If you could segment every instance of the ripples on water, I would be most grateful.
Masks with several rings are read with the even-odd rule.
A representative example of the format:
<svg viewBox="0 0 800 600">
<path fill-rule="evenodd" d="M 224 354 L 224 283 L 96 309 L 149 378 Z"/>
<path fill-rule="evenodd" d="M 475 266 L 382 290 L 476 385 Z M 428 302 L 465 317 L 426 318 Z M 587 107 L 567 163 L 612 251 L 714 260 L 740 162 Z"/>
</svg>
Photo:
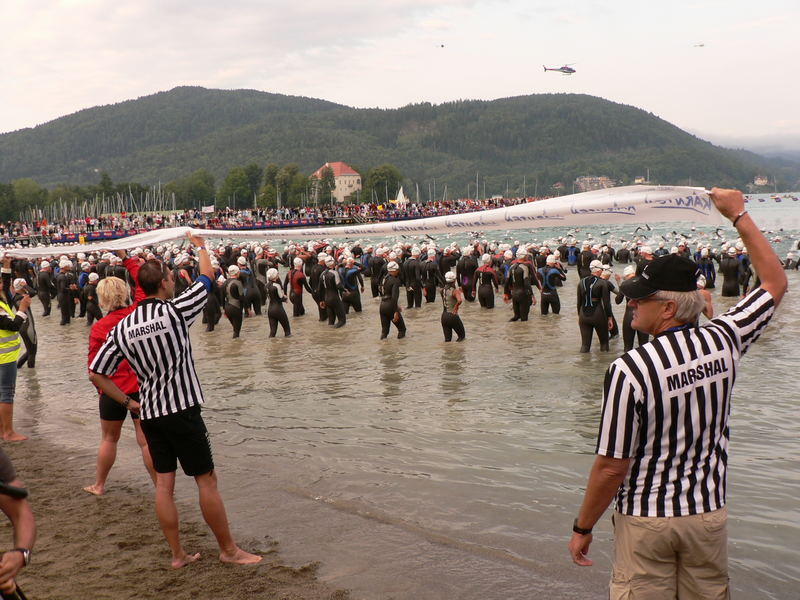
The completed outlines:
<svg viewBox="0 0 800 600">
<path fill-rule="evenodd" d="M 410 529 L 528 562 L 553 553 L 568 562 L 563 546 L 580 501 L 594 450 L 603 371 L 621 350 L 621 339 L 612 341 L 612 353 L 580 355 L 575 306 L 576 273 L 571 270 L 562 295 L 562 315 L 541 316 L 536 306 L 529 323 L 509 323 L 510 309 L 499 299 L 495 311 L 482 310 L 477 304 L 463 306 L 467 341 L 447 344 L 442 341 L 439 302 L 405 313 L 410 337 L 380 341 L 376 302 L 366 298 L 364 313 L 349 316 L 346 328 L 334 331 L 316 320 L 315 310 L 292 322 L 293 337 L 268 340 L 266 317 L 246 319 L 240 340 L 235 341 L 224 318 L 216 332 L 206 333 L 199 322 L 192 331 L 196 361 L 207 399 L 207 419 L 228 488 L 245 490 L 253 498 L 274 486 L 324 500 L 349 511 L 380 517 Z M 800 581 L 795 559 L 798 535 L 798 495 L 797 350 L 800 328 L 797 272 L 790 274 L 790 292 L 771 326 L 742 362 L 734 394 L 729 489 L 731 516 L 731 558 L 734 589 L 753 597 L 785 597 Z M 54 318 L 37 320 L 42 341 L 36 372 L 21 371 L 18 386 L 20 418 L 36 424 L 34 434 L 54 437 L 90 454 L 95 450 L 96 404 L 84 376 L 87 329 L 81 320 L 62 328 Z M 594 557 L 608 555 L 612 545 L 600 534 Z M 252 514 L 243 526 L 259 532 L 260 521 Z M 718 313 L 732 301 L 715 296 Z M 603 588 L 608 573 L 599 571 L 595 575 Z M 460 585 L 469 586 L 469 575 L 460 574 Z M 522 574 L 521 589 L 533 590 Z M 64 413 L 64 400 L 74 408 Z"/>
</svg>

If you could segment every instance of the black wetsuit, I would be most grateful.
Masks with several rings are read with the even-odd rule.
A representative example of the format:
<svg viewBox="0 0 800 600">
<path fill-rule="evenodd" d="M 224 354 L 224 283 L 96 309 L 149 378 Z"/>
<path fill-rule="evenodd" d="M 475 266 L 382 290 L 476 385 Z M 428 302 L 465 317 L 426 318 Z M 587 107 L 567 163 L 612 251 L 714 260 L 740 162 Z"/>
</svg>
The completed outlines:
<svg viewBox="0 0 800 600">
<path fill-rule="evenodd" d="M 387 338 L 389 332 L 390 326 L 393 322 L 398 331 L 398 338 L 404 337 L 406 333 L 406 327 L 398 304 L 400 292 L 402 285 L 399 279 L 391 274 L 387 274 L 380 283 L 381 300 L 379 311 L 381 322 L 381 339 Z M 393 321 L 395 313 L 398 313 L 399 318 L 396 323 Z"/>
<path fill-rule="evenodd" d="M 427 303 L 435 302 L 436 297 L 436 291 L 437 287 L 443 287 L 445 282 L 439 269 L 439 265 L 433 260 L 430 259 L 422 264 L 422 282 L 423 292 Z"/>
<path fill-rule="evenodd" d="M 619 304 L 625 301 L 625 309 L 623 318 L 622 333 L 624 348 L 625 353 L 634 348 L 634 339 L 638 340 L 638 345 L 641 346 L 649 341 L 649 335 L 633 329 L 631 325 L 633 313 L 633 308 L 628 305 L 628 298 L 618 291 L 615 297 L 615 303 Z"/>
<path fill-rule="evenodd" d="M 203 321 L 206 325 L 206 331 L 214 331 L 215 327 L 218 323 L 222 314 L 222 307 L 224 304 L 224 293 L 223 288 L 214 279 L 212 282 L 212 288 L 209 293 L 206 305 L 203 310 Z"/>
<path fill-rule="evenodd" d="M 337 271 L 333 269 L 327 269 L 320 275 L 317 290 L 317 294 L 325 304 L 325 310 L 327 314 L 328 325 L 337 327 L 341 327 L 346 324 L 346 316 L 343 303 L 341 298 L 341 294 L 344 290 L 340 277 Z"/>
<path fill-rule="evenodd" d="M 742 264 L 736 257 L 730 256 L 725 256 L 720 259 L 719 271 L 723 276 L 723 282 L 721 290 L 721 296 L 731 297 L 735 297 L 739 296 L 739 287 L 742 274 Z"/>
<path fill-rule="evenodd" d="M 290 300 L 293 306 L 293 317 L 303 316 L 305 313 L 302 296 L 304 287 L 312 296 L 314 291 L 310 288 L 305 274 L 301 268 L 294 268 L 287 273 L 284 283 L 284 291 L 288 288 Z"/>
<path fill-rule="evenodd" d="M 77 280 L 74 273 L 70 271 L 61 271 L 56 278 L 56 283 L 57 295 L 61 317 L 60 325 L 65 325 L 69 324 L 71 318 L 74 316 L 75 306 L 74 300 L 75 296 L 75 290 L 71 289 L 71 285 L 77 285 Z"/>
<path fill-rule="evenodd" d="M 510 321 L 527 321 L 533 300 L 532 277 L 532 265 L 526 261 L 522 262 L 513 262 L 509 271 L 509 276 L 505 286 L 504 292 L 506 296 L 510 296 L 514 315 Z"/>
<path fill-rule="evenodd" d="M 37 295 L 43 307 L 43 316 L 49 316 L 51 309 L 51 300 L 56 297 L 57 293 L 56 287 L 51 273 L 48 269 L 47 271 L 40 271 L 37 277 Z"/>
<path fill-rule="evenodd" d="M 495 293 L 499 288 L 499 279 L 495 269 L 487 265 L 478 268 L 475 273 L 474 284 L 477 290 L 477 296 L 480 306 L 484 308 L 494 308 L 495 302 Z"/>
<path fill-rule="evenodd" d="M 548 315 L 550 308 L 554 314 L 560 314 L 560 299 L 557 288 L 557 282 L 562 282 L 566 280 L 566 275 L 562 269 L 557 266 L 546 267 L 546 266 L 539 269 L 542 281 L 542 288 L 540 310 L 542 315 Z"/>
<path fill-rule="evenodd" d="M 577 261 L 578 276 L 582 279 L 591 275 L 590 263 L 595 259 L 595 255 L 589 250 L 583 250 L 578 254 Z"/>
<path fill-rule="evenodd" d="M 224 311 L 233 328 L 233 338 L 238 338 L 242 327 L 243 315 L 244 287 L 241 281 L 236 278 L 226 280 L 224 292 L 225 300 Z"/>
<path fill-rule="evenodd" d="M 17 361 L 17 368 L 21 368 L 26 363 L 30 369 L 35 368 L 35 363 L 38 345 L 37 335 L 35 328 L 34 317 L 30 309 L 27 313 L 27 317 L 20 327 L 19 334 L 25 347 L 25 353 L 21 353 Z M 21 294 L 15 294 L 13 298 L 14 307 L 17 309 L 24 296 Z"/>
<path fill-rule="evenodd" d="M 91 326 L 95 320 L 99 320 L 104 317 L 100 308 L 96 289 L 98 284 L 92 283 L 86 283 L 81 291 L 85 308 L 85 313 L 87 321 L 87 325 Z"/>
<path fill-rule="evenodd" d="M 370 280 L 372 293 L 372 298 L 380 296 L 379 288 L 380 278 L 383 269 L 387 263 L 385 259 L 381 256 L 373 255 L 369 261 Z"/>
<path fill-rule="evenodd" d="M 457 303 L 455 295 L 456 286 L 454 282 L 446 283 L 444 288 L 440 291 L 443 305 L 443 311 L 441 317 L 441 324 L 446 342 L 451 342 L 453 331 L 457 336 L 457 341 L 461 341 L 465 339 L 465 329 L 462 321 L 459 315 L 453 311 Z"/>
<path fill-rule="evenodd" d="M 600 342 L 601 351 L 609 351 L 609 337 L 608 318 L 612 316 L 609 289 L 604 280 L 594 275 L 582 279 L 578 285 L 577 304 L 581 337 L 581 345 L 580 352 L 589 352 L 592 341 L 592 333 L 596 332 Z"/>
<path fill-rule="evenodd" d="M 325 300 L 319 293 L 319 283 L 321 275 L 327 268 L 323 265 L 317 263 L 311 267 L 308 277 L 309 281 L 308 282 L 311 289 L 313 290 L 312 297 L 317 305 L 319 317 L 319 321 L 323 321 L 327 320 L 327 310 L 323 308 L 319 304 Z"/>
<path fill-rule="evenodd" d="M 464 299 L 469 302 L 474 302 L 475 298 L 474 294 L 475 284 L 474 286 L 475 273 L 478 268 L 478 262 L 475 256 L 471 254 L 466 254 L 457 262 L 456 271 L 458 284 L 460 285 L 464 294 Z"/>
<path fill-rule="evenodd" d="M 288 317 L 283 305 L 287 300 L 286 296 L 282 288 L 277 281 L 268 281 L 266 285 L 266 290 L 269 301 L 267 312 L 270 330 L 269 337 L 275 337 L 277 333 L 279 323 L 282 327 L 287 338 L 292 334 Z"/>
<path fill-rule="evenodd" d="M 253 274 L 247 267 L 240 269 L 239 277 L 244 287 L 243 309 L 246 312 L 253 309 L 255 315 L 260 315 L 262 303 L 260 294 Z"/>
<path fill-rule="evenodd" d="M 417 257 L 411 257 L 404 262 L 401 268 L 403 276 L 403 281 L 406 287 L 407 308 L 419 308 L 422 304 L 422 265 Z"/>
<path fill-rule="evenodd" d="M 361 294 L 360 289 L 364 288 L 364 283 L 361 269 L 357 266 L 348 267 L 342 266 L 339 270 L 340 277 L 344 288 L 342 299 L 345 309 L 345 314 L 349 314 L 351 306 L 355 312 L 362 312 Z"/>
</svg>

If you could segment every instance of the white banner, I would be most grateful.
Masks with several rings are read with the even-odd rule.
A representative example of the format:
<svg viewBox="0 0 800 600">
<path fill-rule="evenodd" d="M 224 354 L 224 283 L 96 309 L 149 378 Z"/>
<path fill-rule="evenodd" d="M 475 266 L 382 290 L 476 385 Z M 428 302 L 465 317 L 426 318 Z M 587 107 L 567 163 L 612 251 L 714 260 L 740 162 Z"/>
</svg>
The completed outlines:
<svg viewBox="0 0 800 600">
<path fill-rule="evenodd" d="M 157 230 L 113 241 L 81 245 L 53 246 L 6 250 L 10 256 L 32 258 L 50 256 L 77 251 L 88 252 L 125 249 L 150 246 L 185 237 L 189 231 L 207 238 L 274 239 L 314 240 L 328 238 L 355 238 L 375 236 L 391 237 L 401 234 L 431 235 L 461 231 L 485 231 L 615 224 L 636 224 L 662 222 L 690 222 L 694 224 L 720 225 L 722 219 L 705 189 L 690 187 L 658 186 L 629 186 L 592 191 L 484 211 L 399 221 L 347 226 L 304 228 L 282 228 L 255 230 L 218 230 L 183 227 Z"/>
</svg>

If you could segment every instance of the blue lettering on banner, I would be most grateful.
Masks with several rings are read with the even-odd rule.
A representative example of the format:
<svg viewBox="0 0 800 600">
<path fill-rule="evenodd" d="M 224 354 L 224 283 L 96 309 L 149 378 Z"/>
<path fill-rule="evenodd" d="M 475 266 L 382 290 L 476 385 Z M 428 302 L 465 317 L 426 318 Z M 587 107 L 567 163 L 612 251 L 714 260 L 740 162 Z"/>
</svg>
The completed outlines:
<svg viewBox="0 0 800 600">
<path fill-rule="evenodd" d="M 416 226 L 408 225 L 404 225 L 392 224 L 391 231 L 403 231 L 407 232 L 422 231 L 429 231 L 433 228 L 423 225 Z"/>
<path fill-rule="evenodd" d="M 611 214 L 632 215 L 636 215 L 637 211 L 635 205 L 625 206 L 621 206 L 614 202 L 608 207 L 586 208 L 579 208 L 572 204 L 569 211 L 573 214 Z"/>
<path fill-rule="evenodd" d="M 655 204 L 654 208 L 678 209 L 685 210 L 690 210 L 705 215 L 709 215 L 711 210 L 712 203 L 710 198 L 697 195 L 690 195 L 690 196 L 659 199 L 653 199 L 645 198 L 645 204 Z"/>
<path fill-rule="evenodd" d="M 517 215 L 509 214 L 509 210 L 504 212 L 504 220 L 507 222 L 520 222 L 544 220 L 563 220 L 565 217 L 561 215 L 548 215 L 545 209 L 540 215 Z"/>
<path fill-rule="evenodd" d="M 485 222 L 482 216 L 473 221 L 461 220 L 446 218 L 444 223 L 446 228 L 463 227 L 482 227 L 494 224 Z"/>
</svg>

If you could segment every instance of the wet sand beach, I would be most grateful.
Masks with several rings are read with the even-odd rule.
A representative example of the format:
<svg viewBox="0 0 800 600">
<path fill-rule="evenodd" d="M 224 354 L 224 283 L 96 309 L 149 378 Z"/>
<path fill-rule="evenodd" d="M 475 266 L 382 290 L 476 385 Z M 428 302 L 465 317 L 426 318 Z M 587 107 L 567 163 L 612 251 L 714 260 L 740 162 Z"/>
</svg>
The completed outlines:
<svg viewBox="0 0 800 600">
<path fill-rule="evenodd" d="M 294 568 L 282 565 L 278 543 L 269 538 L 249 539 L 240 537 L 240 545 L 264 555 L 263 563 L 255 566 L 242 567 L 223 564 L 217 558 L 216 544 L 209 530 L 201 520 L 198 507 L 185 503 L 179 509 L 183 517 L 181 532 L 187 548 L 202 553 L 201 561 L 177 571 L 170 568 L 168 549 L 160 531 L 153 507 L 152 490 L 144 485 L 117 480 L 105 496 L 94 498 L 80 489 L 92 473 L 91 461 L 85 456 L 67 452 L 45 441 L 32 439 L 22 444 L 3 444 L 29 492 L 39 532 L 31 564 L 21 572 L 18 582 L 29 598 L 41 600 L 71 598 L 103 599 L 166 598 L 177 600 L 193 598 L 220 599 L 279 598 L 289 600 L 344 600 L 351 597 L 348 592 L 334 589 L 318 581 L 315 574 L 318 565 L 311 563 Z M 5 548 L 11 545 L 11 527 L 4 520 L 2 537 Z"/>
</svg>

